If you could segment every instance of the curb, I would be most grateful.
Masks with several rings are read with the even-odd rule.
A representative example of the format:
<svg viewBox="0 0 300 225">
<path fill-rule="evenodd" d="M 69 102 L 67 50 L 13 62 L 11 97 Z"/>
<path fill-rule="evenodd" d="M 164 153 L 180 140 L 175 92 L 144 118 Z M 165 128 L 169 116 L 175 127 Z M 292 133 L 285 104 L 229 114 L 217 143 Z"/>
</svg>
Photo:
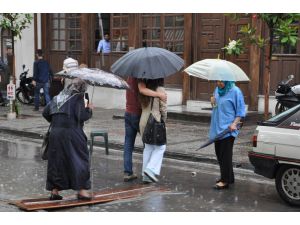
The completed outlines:
<svg viewBox="0 0 300 225">
<path fill-rule="evenodd" d="M 26 137 L 34 139 L 43 139 L 43 134 L 41 134 L 33 132 L 26 131 L 20 130 L 13 130 L 9 128 L 5 127 L 0 127 L 0 132 L 2 132 L 14 135 Z"/>
<path fill-rule="evenodd" d="M 201 156 L 171 152 L 165 152 L 164 156 L 167 158 L 180 160 L 185 161 L 198 162 L 214 164 L 218 164 L 217 160 L 214 158 L 205 157 Z M 0 133 L 3 132 L 14 135 L 19 136 L 26 137 L 34 139 L 43 139 L 43 134 L 40 134 L 33 132 L 18 130 L 13 130 L 9 128 L 5 127 L 0 127 Z M 233 162 L 233 166 L 236 168 L 241 168 L 249 170 L 253 170 L 253 166 L 249 163 L 243 163 Z M 116 142 L 109 142 L 108 146 L 109 148 L 121 151 L 124 149 L 124 145 Z M 135 147 L 134 149 L 134 153 L 137 153 L 142 154 L 143 152 L 143 148 L 141 147 Z M 105 147 L 105 146 L 104 142 L 96 141 L 95 140 L 94 145 L 98 147 Z"/>
<path fill-rule="evenodd" d="M 170 119 L 182 121 L 197 122 L 201 122 L 210 123 L 211 121 L 211 114 L 209 113 L 204 112 L 200 113 L 190 112 L 182 112 L 168 111 L 167 116 L 168 114 L 168 119 Z M 244 121 L 245 124 L 257 124 L 258 121 L 260 121 L 264 120 L 264 115 L 260 113 L 254 112 L 248 112 L 248 113 Z M 113 115 L 112 118 L 113 120 L 124 119 L 124 115 Z"/>
</svg>

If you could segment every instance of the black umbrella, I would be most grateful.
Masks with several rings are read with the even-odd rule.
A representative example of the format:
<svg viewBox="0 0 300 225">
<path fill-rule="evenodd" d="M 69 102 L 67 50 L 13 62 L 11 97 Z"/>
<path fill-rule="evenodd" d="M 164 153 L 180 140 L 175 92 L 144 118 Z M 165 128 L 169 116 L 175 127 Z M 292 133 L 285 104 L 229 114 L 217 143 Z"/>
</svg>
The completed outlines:
<svg viewBox="0 0 300 225">
<path fill-rule="evenodd" d="M 197 151 L 205 147 L 206 147 L 211 144 L 218 140 L 219 140 L 228 133 L 232 132 L 230 130 L 230 128 L 228 128 L 224 130 L 224 131 L 217 135 L 216 136 L 214 139 L 210 139 L 204 143 L 197 149 L 195 150 Z M 241 128 L 243 124 L 241 122 L 237 124 L 237 128 L 238 130 L 241 129 Z"/>
<path fill-rule="evenodd" d="M 144 47 L 142 48 L 136 49 L 128 52 L 114 63 L 111 67 L 111 71 L 116 74 L 122 76 L 132 76 L 136 78 L 144 79 L 153 79 L 164 78 L 177 72 L 182 68 L 184 64 L 184 60 L 178 56 L 174 53 L 162 48 L 154 47 Z"/>
</svg>

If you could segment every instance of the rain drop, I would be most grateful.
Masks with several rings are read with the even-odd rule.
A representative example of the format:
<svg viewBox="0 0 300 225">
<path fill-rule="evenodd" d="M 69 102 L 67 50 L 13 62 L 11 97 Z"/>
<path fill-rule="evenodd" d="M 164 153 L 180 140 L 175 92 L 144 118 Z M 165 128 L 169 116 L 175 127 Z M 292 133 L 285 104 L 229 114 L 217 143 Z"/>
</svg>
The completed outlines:
<svg viewBox="0 0 300 225">
<path fill-rule="evenodd" d="M 235 196 L 235 202 L 238 202 L 238 196 Z"/>
</svg>

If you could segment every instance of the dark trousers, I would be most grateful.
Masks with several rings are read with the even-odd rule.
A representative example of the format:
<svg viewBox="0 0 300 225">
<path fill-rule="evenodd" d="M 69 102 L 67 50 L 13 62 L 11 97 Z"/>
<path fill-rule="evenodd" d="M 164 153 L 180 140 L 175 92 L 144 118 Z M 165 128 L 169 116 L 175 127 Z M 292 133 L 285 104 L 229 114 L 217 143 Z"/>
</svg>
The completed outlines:
<svg viewBox="0 0 300 225">
<path fill-rule="evenodd" d="M 50 101 L 50 97 L 49 92 L 50 84 L 49 82 L 45 83 L 38 83 L 37 81 L 36 86 L 34 89 L 34 104 L 36 109 L 40 108 L 39 107 L 40 101 L 39 103 L 40 99 L 40 89 L 43 88 L 46 104 L 47 105 Z"/>
<path fill-rule="evenodd" d="M 124 160 L 124 172 L 129 174 L 130 176 L 133 172 L 132 167 L 132 153 L 133 153 L 136 136 L 139 131 L 139 127 L 140 115 L 136 115 L 126 112 L 125 113 L 125 137 L 124 152 L 123 156 Z"/>
<path fill-rule="evenodd" d="M 231 136 L 215 142 L 215 151 L 220 168 L 221 177 L 221 181 L 225 183 L 234 183 L 234 177 L 232 160 L 233 150 L 233 146 L 235 138 Z"/>
</svg>

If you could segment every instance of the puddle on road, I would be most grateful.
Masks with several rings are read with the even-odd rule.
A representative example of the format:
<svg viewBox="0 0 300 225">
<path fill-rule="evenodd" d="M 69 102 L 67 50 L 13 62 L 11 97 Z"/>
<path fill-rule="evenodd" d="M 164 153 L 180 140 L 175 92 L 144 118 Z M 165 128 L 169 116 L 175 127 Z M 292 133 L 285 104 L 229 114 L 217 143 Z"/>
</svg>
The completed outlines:
<svg viewBox="0 0 300 225">
<path fill-rule="evenodd" d="M 1 140 L 0 138 L 0 156 L 3 157 L 13 158 L 24 159 L 39 159 L 40 161 L 40 146 L 31 144 L 29 143 L 18 141 L 13 142 L 8 140 Z"/>
</svg>

